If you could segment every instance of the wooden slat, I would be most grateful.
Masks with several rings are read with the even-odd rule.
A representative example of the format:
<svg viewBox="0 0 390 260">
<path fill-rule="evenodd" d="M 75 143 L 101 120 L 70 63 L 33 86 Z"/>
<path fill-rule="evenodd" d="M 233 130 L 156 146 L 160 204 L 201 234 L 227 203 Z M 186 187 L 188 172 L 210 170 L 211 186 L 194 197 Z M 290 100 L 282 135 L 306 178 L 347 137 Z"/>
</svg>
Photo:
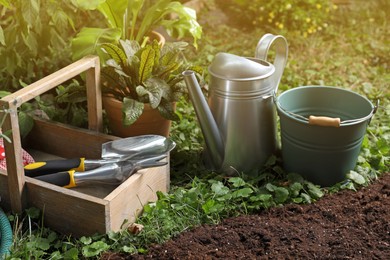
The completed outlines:
<svg viewBox="0 0 390 260">
<path fill-rule="evenodd" d="M 118 139 L 117 137 L 97 132 L 92 132 L 86 129 L 82 129 L 57 122 L 35 119 L 33 130 L 32 130 L 26 140 L 26 146 L 35 149 L 51 154 L 66 158 L 84 157 L 90 159 L 96 159 L 101 157 L 101 147 L 102 143 Z"/>
<path fill-rule="evenodd" d="M 109 229 L 106 216 L 108 215 L 108 201 L 100 199 L 68 189 L 49 184 L 32 178 L 26 177 L 27 195 L 29 199 L 28 205 L 42 209 L 44 214 L 45 225 L 49 226 L 61 233 L 66 234 L 73 235 L 77 237 L 85 235 L 92 235 L 96 233 L 106 233 Z"/>
<path fill-rule="evenodd" d="M 149 202 L 157 200 L 156 192 L 158 191 L 167 192 L 169 188 L 169 165 L 165 166 L 145 169 L 138 172 L 129 178 L 105 198 L 105 200 L 110 201 L 109 207 L 110 221 L 110 226 L 112 230 L 116 231 L 120 230 L 124 220 L 128 220 L 128 223 L 133 223 L 138 215 L 142 212 L 143 206 Z"/>
<path fill-rule="evenodd" d="M 18 213 L 22 212 L 23 209 L 26 204 L 24 193 L 24 174 L 22 152 L 20 134 L 18 118 L 17 112 L 17 108 L 15 104 L 5 101 L 0 100 L 1 107 L 8 112 L 2 127 L 4 133 L 11 129 L 10 140 L 11 138 L 11 143 L 6 141 L 5 140 L 4 145 L 7 161 L 6 159 L 7 171 L 14 174 L 8 174 L 8 187 L 10 192 L 9 197 L 11 206 L 13 211 Z"/>
<path fill-rule="evenodd" d="M 102 95 L 100 81 L 100 64 L 99 59 L 95 59 L 95 64 L 93 68 L 88 70 L 86 74 L 87 93 L 88 107 L 88 117 L 89 129 L 92 130 L 101 132 L 103 131 L 102 100 Z"/>
</svg>

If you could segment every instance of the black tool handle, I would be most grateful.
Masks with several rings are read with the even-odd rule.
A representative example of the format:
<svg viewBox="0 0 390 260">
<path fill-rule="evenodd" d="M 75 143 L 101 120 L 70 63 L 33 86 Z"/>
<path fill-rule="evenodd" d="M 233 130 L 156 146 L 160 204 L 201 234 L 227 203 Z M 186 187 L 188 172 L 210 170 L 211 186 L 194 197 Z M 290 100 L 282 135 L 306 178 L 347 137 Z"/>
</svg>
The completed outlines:
<svg viewBox="0 0 390 260">
<path fill-rule="evenodd" d="M 38 162 L 32 163 L 25 166 L 24 169 L 25 175 L 31 177 L 35 177 L 64 171 L 74 170 L 79 171 L 84 171 L 84 158 L 75 158 L 73 159 L 55 160 Z"/>
<path fill-rule="evenodd" d="M 55 185 L 64 187 L 68 188 L 75 187 L 76 185 L 74 178 L 74 175 L 75 171 L 74 170 L 68 171 L 61 172 L 45 175 L 39 176 L 34 178 L 36 179 L 50 183 Z"/>
</svg>

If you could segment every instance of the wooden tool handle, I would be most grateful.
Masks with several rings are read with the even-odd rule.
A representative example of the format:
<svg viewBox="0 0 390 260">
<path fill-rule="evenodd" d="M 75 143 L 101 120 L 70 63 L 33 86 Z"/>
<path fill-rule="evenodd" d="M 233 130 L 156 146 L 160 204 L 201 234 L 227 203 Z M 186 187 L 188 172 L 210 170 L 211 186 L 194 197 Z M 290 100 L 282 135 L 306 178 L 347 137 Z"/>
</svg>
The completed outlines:
<svg viewBox="0 0 390 260">
<path fill-rule="evenodd" d="M 334 118 L 322 116 L 309 116 L 309 123 L 310 125 L 327 126 L 336 127 L 340 127 L 341 122 L 340 118 Z"/>
</svg>

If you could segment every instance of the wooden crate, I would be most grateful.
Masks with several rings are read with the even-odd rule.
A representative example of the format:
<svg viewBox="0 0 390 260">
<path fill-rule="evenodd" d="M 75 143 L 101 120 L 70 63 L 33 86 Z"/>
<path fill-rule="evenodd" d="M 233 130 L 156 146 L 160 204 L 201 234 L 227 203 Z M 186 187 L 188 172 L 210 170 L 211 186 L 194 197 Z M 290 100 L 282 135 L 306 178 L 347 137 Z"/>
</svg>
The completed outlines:
<svg viewBox="0 0 390 260">
<path fill-rule="evenodd" d="M 38 180 L 24 176 L 24 172 L 22 160 L 22 147 L 17 114 L 17 110 L 20 105 L 50 90 L 81 73 L 86 72 L 89 129 L 82 129 L 55 122 L 36 119 L 33 130 L 23 142 L 23 148 L 27 150 L 32 149 L 48 154 L 65 158 L 84 157 L 90 159 L 100 158 L 102 143 L 117 139 L 117 137 L 101 133 L 102 127 L 102 108 L 100 82 L 100 68 L 98 56 L 88 56 L 0 100 L 1 108 L 8 110 L 7 117 L 2 129 L 4 133 L 10 129 L 12 143 L 4 142 L 7 161 L 7 171 L 0 170 L 0 203 L 2 208 L 10 209 L 15 213 L 20 213 L 27 207 L 37 207 L 43 211 L 45 225 L 59 232 L 72 235 L 76 237 L 119 230 L 126 219 L 131 224 L 141 211 L 143 206 L 150 201 L 156 200 L 156 191 L 167 191 L 169 187 L 169 164 L 165 166 L 141 170 L 129 178 L 119 186 L 99 185 L 93 185 L 68 189 L 60 187 Z"/>
</svg>

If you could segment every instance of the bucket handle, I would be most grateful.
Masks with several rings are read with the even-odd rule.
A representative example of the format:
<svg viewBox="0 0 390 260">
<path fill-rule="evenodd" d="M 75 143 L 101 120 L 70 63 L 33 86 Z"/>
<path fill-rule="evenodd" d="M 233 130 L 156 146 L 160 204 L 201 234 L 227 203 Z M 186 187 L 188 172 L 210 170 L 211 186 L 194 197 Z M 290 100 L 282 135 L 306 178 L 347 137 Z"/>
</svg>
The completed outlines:
<svg viewBox="0 0 390 260">
<path fill-rule="evenodd" d="M 275 71 L 274 75 L 272 76 L 272 80 L 275 85 L 274 94 L 277 92 L 280 81 L 285 67 L 287 62 L 288 50 L 288 45 L 287 41 L 284 36 L 279 35 L 275 35 L 268 33 L 263 35 L 259 41 L 257 45 L 255 53 L 255 57 L 262 60 L 267 61 L 268 52 L 271 46 L 274 45 L 276 51 L 274 63 Z"/>
<path fill-rule="evenodd" d="M 294 117 L 307 121 L 309 125 L 326 126 L 335 127 L 339 127 L 346 124 L 351 123 L 356 123 L 361 122 L 367 120 L 369 120 L 368 124 L 369 123 L 370 123 L 372 117 L 376 112 L 379 106 L 380 101 L 376 99 L 376 104 L 368 115 L 364 117 L 356 119 L 346 120 L 341 121 L 341 119 L 339 118 L 335 118 L 323 116 L 316 116 L 310 115 L 309 118 L 303 116 L 286 110 L 282 108 L 278 100 L 276 99 L 275 98 L 278 107 L 285 112 Z"/>
</svg>

